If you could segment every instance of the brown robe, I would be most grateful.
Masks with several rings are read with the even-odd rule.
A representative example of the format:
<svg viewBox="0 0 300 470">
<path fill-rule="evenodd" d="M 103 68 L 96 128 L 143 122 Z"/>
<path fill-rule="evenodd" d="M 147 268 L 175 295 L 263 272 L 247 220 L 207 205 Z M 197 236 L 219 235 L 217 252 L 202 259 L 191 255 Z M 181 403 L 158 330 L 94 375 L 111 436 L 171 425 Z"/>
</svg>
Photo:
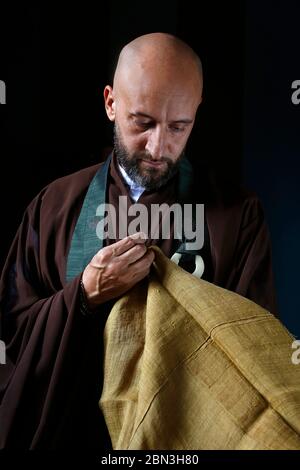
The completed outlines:
<svg viewBox="0 0 300 470">
<path fill-rule="evenodd" d="M 102 335 L 105 322 L 113 301 L 100 306 L 98 314 L 90 317 L 82 315 L 79 310 L 80 274 L 71 281 L 66 283 L 66 262 L 73 232 L 88 186 L 100 165 L 96 165 L 57 180 L 41 191 L 28 207 L 11 248 L 2 274 L 0 290 L 1 300 L 1 338 L 6 344 L 6 365 L 0 365 L 0 448 L 39 449 L 65 449 L 77 446 L 81 449 L 101 450 L 110 448 L 110 439 L 98 405 L 102 384 Z M 230 290 L 236 291 L 274 312 L 275 308 L 269 237 L 260 204 L 256 197 L 239 191 L 217 196 L 210 190 L 200 196 L 198 202 L 206 203 L 205 210 L 210 243 L 205 262 L 208 267 L 205 279 Z M 117 179 L 113 168 L 110 173 L 109 198 L 113 198 L 112 191 L 123 192 L 125 185 Z M 157 196 L 144 194 L 143 199 L 153 198 Z M 173 198 L 172 190 L 168 197 Z"/>
</svg>

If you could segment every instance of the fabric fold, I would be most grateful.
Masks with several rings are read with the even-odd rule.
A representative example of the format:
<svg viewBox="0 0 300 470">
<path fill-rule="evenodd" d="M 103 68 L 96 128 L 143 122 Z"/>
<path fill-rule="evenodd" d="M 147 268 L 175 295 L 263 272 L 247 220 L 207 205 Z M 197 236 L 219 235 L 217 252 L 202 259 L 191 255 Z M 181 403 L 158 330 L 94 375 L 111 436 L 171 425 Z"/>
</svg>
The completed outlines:
<svg viewBox="0 0 300 470">
<path fill-rule="evenodd" d="M 277 449 L 300 449 L 300 368 L 293 364 L 291 358 L 293 337 L 273 315 L 253 302 L 241 296 L 194 277 L 170 261 L 157 247 L 153 247 L 156 257 L 151 274 L 117 302 L 111 310 L 104 332 L 104 381 L 102 395 L 99 403 L 104 415 L 114 449 Z"/>
</svg>

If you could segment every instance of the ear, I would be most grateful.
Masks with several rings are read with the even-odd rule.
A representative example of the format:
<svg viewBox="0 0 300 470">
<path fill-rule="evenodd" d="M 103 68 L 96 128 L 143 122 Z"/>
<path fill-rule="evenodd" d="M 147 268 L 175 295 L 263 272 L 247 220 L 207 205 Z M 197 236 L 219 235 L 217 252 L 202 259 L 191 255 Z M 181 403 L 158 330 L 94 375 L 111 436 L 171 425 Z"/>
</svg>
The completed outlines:
<svg viewBox="0 0 300 470">
<path fill-rule="evenodd" d="M 111 86 L 107 85 L 104 89 L 104 99 L 106 112 L 109 119 L 109 120 L 114 121 L 115 119 L 115 103 L 113 90 Z"/>
</svg>

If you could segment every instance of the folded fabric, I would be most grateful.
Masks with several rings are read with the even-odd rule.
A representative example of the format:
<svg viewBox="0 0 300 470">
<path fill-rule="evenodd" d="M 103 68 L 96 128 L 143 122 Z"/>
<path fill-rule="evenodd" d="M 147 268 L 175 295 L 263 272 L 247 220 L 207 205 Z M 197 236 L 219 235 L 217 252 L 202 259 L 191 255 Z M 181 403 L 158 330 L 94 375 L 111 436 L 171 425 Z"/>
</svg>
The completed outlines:
<svg viewBox="0 0 300 470">
<path fill-rule="evenodd" d="M 137 285 L 115 303 L 108 318 L 104 334 L 104 381 L 102 394 L 99 404 L 104 414 L 114 449 L 164 449 L 168 450 L 235 449 L 300 449 L 300 365 L 294 365 L 291 359 L 293 337 L 273 315 L 251 301 L 231 292 L 199 279 L 186 272 L 164 256 L 159 249 L 155 248 L 156 257 L 150 276 Z"/>
</svg>

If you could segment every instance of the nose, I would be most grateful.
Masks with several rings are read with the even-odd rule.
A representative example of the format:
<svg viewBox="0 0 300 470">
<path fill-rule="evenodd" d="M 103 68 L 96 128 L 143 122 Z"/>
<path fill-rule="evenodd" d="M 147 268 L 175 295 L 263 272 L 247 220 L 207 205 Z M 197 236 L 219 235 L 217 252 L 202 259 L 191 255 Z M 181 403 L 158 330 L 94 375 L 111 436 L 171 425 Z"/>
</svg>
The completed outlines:
<svg viewBox="0 0 300 470">
<path fill-rule="evenodd" d="M 147 142 L 145 148 L 151 155 L 154 160 L 158 160 L 162 157 L 168 155 L 168 143 L 167 138 L 168 140 L 167 133 L 160 126 L 156 126 L 158 127 L 153 128 L 148 136 Z"/>
</svg>

